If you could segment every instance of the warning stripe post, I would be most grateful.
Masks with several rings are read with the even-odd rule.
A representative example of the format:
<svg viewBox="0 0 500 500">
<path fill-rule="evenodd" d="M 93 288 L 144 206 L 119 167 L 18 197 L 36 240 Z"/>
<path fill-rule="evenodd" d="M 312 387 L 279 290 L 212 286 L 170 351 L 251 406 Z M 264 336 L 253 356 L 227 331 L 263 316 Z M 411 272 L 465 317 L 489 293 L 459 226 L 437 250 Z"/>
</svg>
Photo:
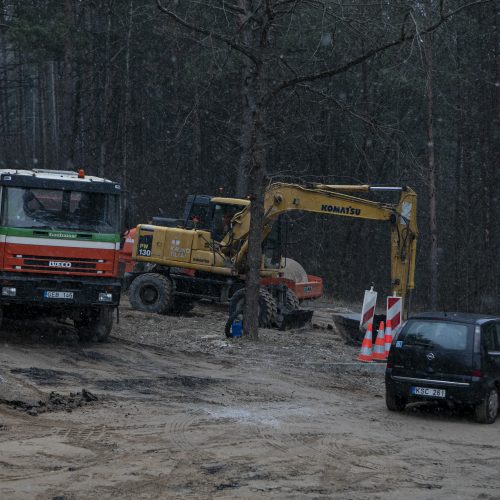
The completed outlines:
<svg viewBox="0 0 500 500">
<path fill-rule="evenodd" d="M 393 335 L 398 331 L 402 324 L 402 298 L 395 295 L 391 297 L 387 297 L 387 306 L 386 319 L 391 321 Z"/>
<path fill-rule="evenodd" d="M 373 290 L 373 286 L 369 290 L 365 290 L 363 303 L 360 322 L 360 331 L 366 331 L 370 323 L 373 324 L 376 306 L 377 296 L 377 292 Z"/>
</svg>

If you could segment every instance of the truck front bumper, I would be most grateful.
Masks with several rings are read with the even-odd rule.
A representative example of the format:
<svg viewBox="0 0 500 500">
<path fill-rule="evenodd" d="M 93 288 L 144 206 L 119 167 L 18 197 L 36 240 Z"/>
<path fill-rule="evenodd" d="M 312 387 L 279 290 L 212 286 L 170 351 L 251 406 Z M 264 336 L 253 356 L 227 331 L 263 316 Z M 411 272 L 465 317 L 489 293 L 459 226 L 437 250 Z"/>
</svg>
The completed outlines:
<svg viewBox="0 0 500 500">
<path fill-rule="evenodd" d="M 94 278 L 74 276 L 48 276 L 28 274 L 0 273 L 0 305 L 21 304 L 37 305 L 43 307 L 61 307 L 118 306 L 120 301 L 121 283 L 119 279 L 111 278 Z"/>
</svg>

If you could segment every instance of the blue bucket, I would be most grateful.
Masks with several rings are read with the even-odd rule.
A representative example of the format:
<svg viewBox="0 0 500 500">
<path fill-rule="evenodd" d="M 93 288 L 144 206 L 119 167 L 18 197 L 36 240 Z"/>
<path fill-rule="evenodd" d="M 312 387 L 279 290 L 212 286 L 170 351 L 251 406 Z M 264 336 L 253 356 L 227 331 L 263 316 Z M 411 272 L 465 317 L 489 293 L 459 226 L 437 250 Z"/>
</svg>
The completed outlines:
<svg viewBox="0 0 500 500">
<path fill-rule="evenodd" d="M 242 335 L 242 321 L 240 320 L 234 320 L 231 327 L 231 336 L 234 337 L 241 337 Z"/>
</svg>

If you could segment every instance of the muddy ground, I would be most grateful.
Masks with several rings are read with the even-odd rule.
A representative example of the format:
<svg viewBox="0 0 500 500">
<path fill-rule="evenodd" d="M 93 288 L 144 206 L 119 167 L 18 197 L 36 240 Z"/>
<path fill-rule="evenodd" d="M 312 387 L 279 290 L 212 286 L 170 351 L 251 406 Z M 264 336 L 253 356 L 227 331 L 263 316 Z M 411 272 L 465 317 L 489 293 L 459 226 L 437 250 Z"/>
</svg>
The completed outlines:
<svg viewBox="0 0 500 500">
<path fill-rule="evenodd" d="M 242 339 L 226 340 L 223 334 L 226 310 L 206 304 L 197 306 L 190 316 L 176 318 L 133 312 L 125 301 L 110 343 L 80 345 L 70 324 L 43 321 L 7 322 L 0 335 L 0 498 L 52 499 L 109 498 L 141 499 L 158 498 L 399 498 L 499 498 L 500 485 L 499 422 L 489 426 L 474 423 L 470 415 L 426 407 L 410 408 L 400 415 L 386 411 L 382 367 L 356 363 L 358 348 L 347 344 L 340 331 L 306 328 L 285 332 L 261 330 L 259 343 Z"/>
</svg>

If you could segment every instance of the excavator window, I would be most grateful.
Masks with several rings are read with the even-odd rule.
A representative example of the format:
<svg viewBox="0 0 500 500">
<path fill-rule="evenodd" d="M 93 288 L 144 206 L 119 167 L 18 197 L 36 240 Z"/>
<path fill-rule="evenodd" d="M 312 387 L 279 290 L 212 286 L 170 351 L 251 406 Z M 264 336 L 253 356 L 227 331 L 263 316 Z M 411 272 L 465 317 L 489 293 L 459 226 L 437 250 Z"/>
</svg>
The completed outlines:
<svg viewBox="0 0 500 500">
<path fill-rule="evenodd" d="M 245 208 L 243 205 L 231 204 L 215 204 L 213 208 L 212 229 L 212 238 L 216 241 L 221 241 L 224 237 L 231 229 L 231 221 L 234 215 Z"/>
<path fill-rule="evenodd" d="M 209 209 L 208 205 L 193 205 L 189 218 L 186 222 L 186 228 L 194 228 L 203 230 L 204 229 L 209 229 Z"/>
<path fill-rule="evenodd" d="M 210 221 L 210 196 L 204 195 L 189 195 L 187 201 L 184 212 L 184 224 L 187 229 L 192 229 L 194 228 L 202 230 L 209 230 L 211 226 Z"/>
<path fill-rule="evenodd" d="M 281 215 L 273 225 L 270 233 L 262 243 L 262 252 L 264 259 L 264 267 L 267 269 L 276 269 L 280 268 L 281 262 L 281 258 L 285 256 L 285 253 L 282 245 L 283 241 L 282 235 L 283 231 L 283 221 Z"/>
</svg>

